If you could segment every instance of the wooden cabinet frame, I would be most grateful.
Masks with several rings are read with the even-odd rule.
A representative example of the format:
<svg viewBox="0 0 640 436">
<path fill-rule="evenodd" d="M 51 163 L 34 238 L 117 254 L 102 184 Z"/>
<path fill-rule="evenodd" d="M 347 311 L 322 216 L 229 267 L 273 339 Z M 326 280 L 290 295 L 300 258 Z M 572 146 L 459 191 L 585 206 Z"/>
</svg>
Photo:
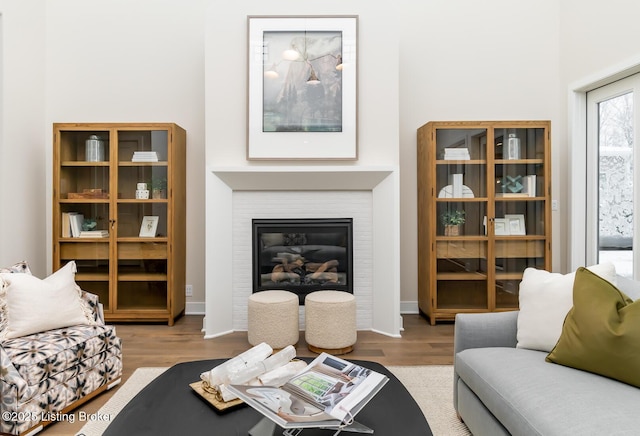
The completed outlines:
<svg viewBox="0 0 640 436">
<path fill-rule="evenodd" d="M 518 286 L 525 268 L 532 267 L 549 270 L 551 266 L 551 196 L 550 121 L 483 121 L 479 122 L 430 122 L 419 128 L 417 134 L 418 238 L 418 295 L 420 311 L 434 324 L 439 320 L 453 320 L 457 313 L 506 311 L 518 309 Z M 466 221 L 460 234 L 445 233 L 440 218 L 447 210 L 463 210 L 466 214 Z M 464 184 L 464 193 L 460 188 L 453 194 L 454 185 L 448 184 L 452 176 L 469 180 L 469 188 Z M 522 154 L 507 156 L 507 142 L 517 145 Z"/>
<path fill-rule="evenodd" d="M 57 270 L 69 261 L 75 261 L 77 265 L 76 281 L 82 288 L 99 296 L 107 321 L 166 321 L 170 326 L 185 309 L 186 229 L 186 131 L 174 123 L 56 123 L 53 126 L 53 269 Z M 97 224 L 95 228 L 108 231 L 108 236 L 75 237 L 64 232 L 68 230 L 66 222 L 69 213 L 81 214 Z M 148 183 L 161 179 L 166 186 L 162 198 L 139 198 L 136 193 L 138 183 Z M 158 216 L 159 227 L 154 237 L 139 237 L 142 218 L 147 215 Z M 103 161 L 89 161 L 85 144 L 91 135 L 96 135 L 101 142 Z M 154 152 L 158 161 L 133 161 L 134 151 Z"/>
</svg>

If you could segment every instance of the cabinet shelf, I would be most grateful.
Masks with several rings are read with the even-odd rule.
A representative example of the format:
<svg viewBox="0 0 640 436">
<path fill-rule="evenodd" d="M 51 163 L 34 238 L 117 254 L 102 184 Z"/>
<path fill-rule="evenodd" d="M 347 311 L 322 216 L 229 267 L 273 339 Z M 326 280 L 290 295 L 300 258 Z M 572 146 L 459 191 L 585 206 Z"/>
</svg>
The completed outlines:
<svg viewBox="0 0 640 436">
<path fill-rule="evenodd" d="M 418 300 L 420 312 L 433 324 L 440 320 L 454 320 L 456 314 L 513 310 L 518 308 L 518 290 L 525 268 L 532 267 L 549 270 L 551 266 L 550 155 L 550 121 L 483 121 L 477 122 L 431 122 L 419 127 L 417 134 L 418 251 Z M 443 156 L 462 156 L 469 155 L 471 160 L 444 160 Z M 447 197 L 453 193 L 469 197 Z M 459 223 L 460 216 L 464 217 L 464 223 Z"/>
<path fill-rule="evenodd" d="M 144 316 L 149 321 L 163 320 L 164 316 L 164 311 L 166 311 L 166 307 L 159 305 L 143 305 L 127 304 L 118 306 L 118 310 L 111 315 L 112 321 L 139 322 L 139 316 Z"/>
<path fill-rule="evenodd" d="M 485 197 L 461 198 L 442 198 L 438 197 L 440 198 L 436 198 L 436 203 L 459 203 L 457 202 L 464 203 L 478 203 L 487 202 L 489 198 Z"/>
<path fill-rule="evenodd" d="M 117 166 L 124 167 L 154 167 L 152 166 L 164 167 L 168 166 L 168 162 L 164 161 L 152 162 L 141 162 L 123 161 L 119 161 Z"/>
<path fill-rule="evenodd" d="M 109 167 L 110 163 L 107 161 L 93 162 L 92 160 L 91 162 L 87 161 L 64 161 L 60 163 L 61 167 Z"/>
<path fill-rule="evenodd" d="M 508 236 L 495 236 L 495 241 L 529 241 L 527 240 L 536 241 L 543 241 L 548 238 L 544 235 L 510 235 Z"/>
<path fill-rule="evenodd" d="M 141 281 L 167 281 L 167 274 L 161 273 L 123 273 L 118 275 L 118 281 L 123 282 L 128 281 L 132 282 Z"/>
<path fill-rule="evenodd" d="M 165 204 L 169 202 L 169 200 L 167 199 L 153 199 L 149 198 L 151 199 L 118 199 L 117 201 L 118 203 L 127 204 L 125 203 L 134 204 L 147 204 L 156 203 L 160 204 L 164 203 Z"/>
<path fill-rule="evenodd" d="M 515 196 L 500 196 L 496 195 L 494 202 L 519 202 L 526 201 L 524 202 L 539 201 L 545 201 L 547 197 L 542 197 L 538 196 L 534 197 L 522 196 L 523 197 Z"/>
<path fill-rule="evenodd" d="M 488 237 L 487 236 L 477 235 L 465 235 L 461 236 L 436 236 L 435 239 L 437 241 L 487 241 Z"/>
<path fill-rule="evenodd" d="M 109 281 L 110 278 L 108 273 L 76 273 L 75 277 L 76 281 Z"/>
<path fill-rule="evenodd" d="M 84 237 L 62 237 L 58 238 L 58 243 L 85 243 L 89 242 L 94 243 L 102 243 L 107 244 L 110 242 L 109 237 L 98 237 L 94 238 Z"/>
<path fill-rule="evenodd" d="M 185 309 L 186 231 L 186 132 L 178 125 L 170 123 L 55 123 L 53 128 L 54 138 L 53 165 L 53 270 L 75 260 L 77 268 L 76 280 L 83 290 L 96 294 L 104 306 L 105 321 L 166 321 L 170 326 Z M 69 228 L 62 229 L 63 214 L 67 228 L 67 214 L 73 213 L 96 223 L 95 228 L 108 230 L 110 236 L 102 238 L 67 237 Z M 165 186 L 163 198 L 139 198 L 147 195 L 136 192 L 140 183 L 154 183 L 161 180 Z M 104 161 L 86 161 L 90 156 L 84 144 L 93 134 L 99 138 L 100 156 Z M 137 152 L 156 152 L 158 162 L 131 162 Z M 145 232 L 149 237 L 139 237 L 143 223 Z"/>
<path fill-rule="evenodd" d="M 89 198 L 81 199 L 83 198 L 76 199 L 60 198 L 59 201 L 60 204 L 108 204 L 110 203 L 109 199 L 105 199 Z M 62 194 L 65 195 L 67 194 Z"/>
<path fill-rule="evenodd" d="M 493 162 L 497 165 L 516 165 L 520 164 L 535 165 L 544 165 L 544 159 L 497 159 Z"/>
<path fill-rule="evenodd" d="M 475 159 L 471 160 L 449 160 L 439 159 L 436 161 L 436 165 L 486 165 L 488 161 L 484 160 Z"/>
<path fill-rule="evenodd" d="M 469 273 L 464 273 L 438 273 L 436 277 L 438 281 L 439 280 L 454 280 L 458 281 L 469 280 L 487 280 L 487 274 Z"/>
<path fill-rule="evenodd" d="M 165 243 L 169 241 L 170 240 L 166 237 L 118 237 L 116 242 L 133 242 L 154 243 Z"/>
<path fill-rule="evenodd" d="M 522 273 L 512 272 L 514 273 L 496 273 L 496 280 L 502 281 L 511 280 L 521 280 L 523 275 Z"/>
</svg>

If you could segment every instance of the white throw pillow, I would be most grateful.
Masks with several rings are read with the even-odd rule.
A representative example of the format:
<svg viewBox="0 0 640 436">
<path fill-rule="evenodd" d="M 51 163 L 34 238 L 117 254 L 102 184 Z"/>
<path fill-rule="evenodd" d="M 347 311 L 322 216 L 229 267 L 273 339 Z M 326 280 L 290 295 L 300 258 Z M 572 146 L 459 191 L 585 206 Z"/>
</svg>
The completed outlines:
<svg viewBox="0 0 640 436">
<path fill-rule="evenodd" d="M 71 261 L 50 276 L 42 280 L 32 275 L 0 273 L 0 310 L 5 313 L 4 325 L 0 326 L 0 340 L 14 338 L 48 330 L 82 324 L 95 325 L 95 321 L 91 315 L 91 310 L 87 303 L 81 298 L 81 291 L 75 281 L 76 266 L 75 262 Z"/>
<path fill-rule="evenodd" d="M 7 267 L 0 268 L 0 273 L 19 273 L 32 274 L 29 267 L 28 263 L 26 261 L 22 261 L 15 264 L 11 266 Z"/>
<path fill-rule="evenodd" d="M 563 275 L 533 268 L 526 268 L 519 289 L 519 306 L 520 310 L 517 322 L 517 347 L 550 352 L 556 344 L 561 334 L 564 321 L 567 314 L 573 305 L 573 285 L 575 277 L 575 272 Z M 615 285 L 616 281 L 616 274 L 614 265 L 610 263 L 604 263 L 587 267 L 591 271 Z"/>
</svg>

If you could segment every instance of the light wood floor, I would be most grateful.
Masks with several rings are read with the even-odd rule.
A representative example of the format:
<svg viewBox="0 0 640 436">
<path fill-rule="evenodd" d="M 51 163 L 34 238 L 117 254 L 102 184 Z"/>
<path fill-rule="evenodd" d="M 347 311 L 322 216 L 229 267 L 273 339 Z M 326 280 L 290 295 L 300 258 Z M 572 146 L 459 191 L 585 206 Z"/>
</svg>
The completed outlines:
<svg viewBox="0 0 640 436">
<path fill-rule="evenodd" d="M 117 324 L 116 330 L 123 343 L 123 384 L 138 367 L 168 367 L 181 362 L 234 356 L 250 348 L 246 332 L 237 332 L 213 339 L 203 339 L 202 324 L 203 316 L 183 316 L 171 327 L 164 324 Z M 432 326 L 420 315 L 403 315 L 404 330 L 401 338 L 393 338 L 368 331 L 359 331 L 357 343 L 353 352 L 343 356 L 343 358 L 375 361 L 384 365 L 440 365 L 453 363 L 453 323 L 445 323 Z M 80 409 L 88 414 L 95 413 L 119 388 L 115 388 L 100 395 L 73 412 L 76 417 L 76 423 L 59 422 L 47 427 L 40 434 L 47 436 L 65 436 L 72 435 L 79 431 L 85 423 L 77 419 Z M 303 332 L 301 332 L 300 341 L 297 346 L 297 355 L 303 357 L 316 355 L 307 350 Z M 199 374 L 194 374 L 194 382 L 198 379 Z"/>
</svg>

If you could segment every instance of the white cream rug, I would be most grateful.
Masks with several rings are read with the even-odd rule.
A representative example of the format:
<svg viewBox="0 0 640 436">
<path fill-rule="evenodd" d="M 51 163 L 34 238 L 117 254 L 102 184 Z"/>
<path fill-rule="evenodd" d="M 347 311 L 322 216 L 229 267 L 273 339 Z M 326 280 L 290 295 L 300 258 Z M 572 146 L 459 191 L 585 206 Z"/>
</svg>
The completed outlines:
<svg viewBox="0 0 640 436">
<path fill-rule="evenodd" d="M 428 422 L 434 436 L 466 436 L 471 434 L 465 425 L 457 417 L 453 404 L 453 365 L 429 365 L 427 366 L 386 366 L 390 371 L 401 381 L 419 405 Z"/>
<path fill-rule="evenodd" d="M 117 389 L 113 396 L 99 409 L 98 413 L 104 415 L 109 415 L 113 419 L 138 392 L 158 376 L 169 368 L 164 367 L 143 367 L 135 370 L 126 382 L 115 389 Z M 75 436 L 101 436 L 111 422 L 109 421 L 104 421 L 97 420 L 87 422 Z"/>
<path fill-rule="evenodd" d="M 430 426 L 434 436 L 467 436 L 471 434 L 463 423 L 458 420 L 453 405 L 452 398 L 453 366 L 444 366 L 430 365 L 428 366 L 391 366 L 387 367 L 404 385 L 418 403 Z M 140 390 L 168 368 L 148 368 L 138 368 L 122 386 L 118 387 L 115 393 L 98 412 L 102 414 L 114 417 Z M 77 433 L 89 436 L 100 436 L 108 426 L 109 422 L 99 421 L 90 421 Z"/>
</svg>

